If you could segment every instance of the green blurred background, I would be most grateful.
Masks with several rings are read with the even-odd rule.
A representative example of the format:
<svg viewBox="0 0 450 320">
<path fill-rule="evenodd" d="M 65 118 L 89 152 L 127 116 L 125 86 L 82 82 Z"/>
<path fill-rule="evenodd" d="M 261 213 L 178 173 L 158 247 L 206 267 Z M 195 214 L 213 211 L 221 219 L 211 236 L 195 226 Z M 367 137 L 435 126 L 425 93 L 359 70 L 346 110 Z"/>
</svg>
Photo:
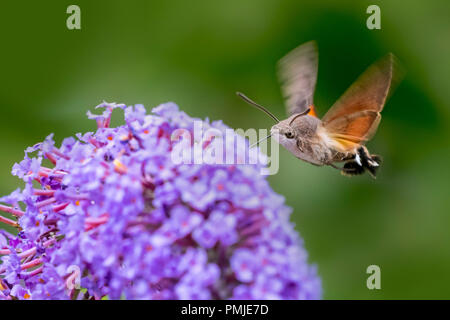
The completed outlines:
<svg viewBox="0 0 450 320">
<path fill-rule="evenodd" d="M 376 181 L 366 176 L 349 179 L 340 175 L 334 169 L 316 167 L 299 161 L 282 149 L 279 174 L 268 178 L 274 189 L 286 197 L 287 204 L 295 209 L 292 218 L 305 241 L 311 262 L 316 263 L 323 281 L 324 299 L 367 299 L 450 298 L 450 173 L 449 122 L 450 80 L 450 6 L 448 1 L 282 1 L 278 0 L 178 1 L 17 1 L 3 0 L 0 14 L 1 51 L 0 120 L 0 194 L 7 194 L 22 184 L 9 174 L 13 164 L 22 159 L 24 148 L 42 140 L 49 132 L 54 132 L 58 140 L 95 127 L 84 114 L 103 100 L 129 104 L 142 103 L 149 109 L 163 102 L 174 101 L 190 115 L 223 120 L 233 128 L 268 128 L 272 123 L 264 114 L 246 105 L 234 95 L 238 89 L 271 108 L 276 115 L 284 116 L 284 107 L 275 73 L 275 62 L 291 49 L 308 40 L 317 39 L 321 51 L 316 100 L 320 116 L 368 65 L 387 52 L 394 51 L 407 69 L 407 76 L 383 111 L 383 120 L 375 137 L 369 144 L 370 151 L 383 155 L 385 162 Z M 80 5 L 82 30 L 70 31 L 66 29 L 66 7 L 71 4 Z M 381 266 L 381 290 L 367 290 L 366 285 L 366 267 L 372 264 Z M 372 3 L 381 7 L 381 30 L 368 30 L 366 9 Z"/>
</svg>

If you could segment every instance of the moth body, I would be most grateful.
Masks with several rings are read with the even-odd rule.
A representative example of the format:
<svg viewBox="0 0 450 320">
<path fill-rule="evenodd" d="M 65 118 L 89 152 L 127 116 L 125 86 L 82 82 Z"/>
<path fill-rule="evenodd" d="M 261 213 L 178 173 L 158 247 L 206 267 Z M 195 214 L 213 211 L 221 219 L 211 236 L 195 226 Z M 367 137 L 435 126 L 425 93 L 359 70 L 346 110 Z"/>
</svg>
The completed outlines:
<svg viewBox="0 0 450 320">
<path fill-rule="evenodd" d="M 271 128 L 272 137 L 280 144 L 298 158 L 309 163 L 319 166 L 328 165 L 354 157 L 354 153 L 350 152 L 341 152 L 334 150 L 320 134 L 321 120 L 316 117 L 308 115 L 296 117 L 298 115 L 294 115 L 286 119 L 281 121 Z"/>
<path fill-rule="evenodd" d="M 278 72 L 286 105 L 288 118 L 281 121 L 265 108 L 251 100 L 242 94 L 237 93 L 246 101 L 268 114 L 276 123 L 271 129 L 271 136 L 280 144 L 296 157 L 309 163 L 319 166 L 327 165 L 340 170 L 343 175 L 357 175 L 367 172 L 374 178 L 381 163 L 381 158 L 376 155 L 371 155 L 364 144 L 374 136 L 381 119 L 381 112 L 389 95 L 401 79 L 402 73 L 398 66 L 397 60 L 394 55 L 390 53 L 371 65 L 344 93 L 331 107 L 322 118 L 318 117 L 315 110 L 313 99 L 317 76 L 318 60 L 318 52 L 315 41 L 310 41 L 293 50 L 280 60 L 278 64 Z M 335 166 L 340 162 L 345 162 L 342 167 Z"/>
</svg>

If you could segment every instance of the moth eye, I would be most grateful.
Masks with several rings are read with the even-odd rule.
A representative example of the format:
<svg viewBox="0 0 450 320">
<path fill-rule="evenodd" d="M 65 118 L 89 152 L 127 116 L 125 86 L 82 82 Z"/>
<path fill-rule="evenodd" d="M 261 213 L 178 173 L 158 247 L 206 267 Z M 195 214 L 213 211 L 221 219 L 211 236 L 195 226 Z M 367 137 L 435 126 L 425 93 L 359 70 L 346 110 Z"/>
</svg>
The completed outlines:
<svg viewBox="0 0 450 320">
<path fill-rule="evenodd" d="M 289 139 L 290 139 L 294 138 L 294 134 L 290 131 L 289 131 L 285 133 L 285 136 Z"/>
</svg>

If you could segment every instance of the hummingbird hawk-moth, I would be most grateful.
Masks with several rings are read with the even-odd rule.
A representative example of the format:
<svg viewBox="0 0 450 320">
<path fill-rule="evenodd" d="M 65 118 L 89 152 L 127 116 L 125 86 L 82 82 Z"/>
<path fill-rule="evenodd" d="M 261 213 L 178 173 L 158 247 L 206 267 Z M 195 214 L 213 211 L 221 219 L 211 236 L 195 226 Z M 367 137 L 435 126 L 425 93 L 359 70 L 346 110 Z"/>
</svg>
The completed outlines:
<svg viewBox="0 0 450 320">
<path fill-rule="evenodd" d="M 270 135 L 266 139 L 272 136 L 285 148 L 298 158 L 314 165 L 321 166 L 327 165 L 340 170 L 342 174 L 351 176 L 362 174 L 367 171 L 374 179 L 381 162 L 381 156 L 370 154 L 364 144 L 375 134 L 381 118 L 381 112 L 389 95 L 400 81 L 402 73 L 396 58 L 391 52 L 370 66 L 345 92 L 321 119 L 317 116 L 313 100 L 317 76 L 318 62 L 318 53 L 316 41 L 310 41 L 298 47 L 289 53 L 278 62 L 278 73 L 287 110 L 288 118 L 281 121 L 264 107 L 251 100 L 240 92 L 236 93 L 244 100 L 268 114 L 277 123 L 271 128 Z M 336 163 L 344 163 L 341 168 Z"/>
</svg>

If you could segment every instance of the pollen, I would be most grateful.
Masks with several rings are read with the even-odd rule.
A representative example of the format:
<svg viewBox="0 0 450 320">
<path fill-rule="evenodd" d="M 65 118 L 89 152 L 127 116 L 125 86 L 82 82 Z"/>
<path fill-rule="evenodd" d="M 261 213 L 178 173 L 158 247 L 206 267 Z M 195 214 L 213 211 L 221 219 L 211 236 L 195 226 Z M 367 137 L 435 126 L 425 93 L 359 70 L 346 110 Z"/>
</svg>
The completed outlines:
<svg viewBox="0 0 450 320">
<path fill-rule="evenodd" d="M 142 132 L 145 134 L 149 134 L 149 130 L 147 129 Z"/>
<path fill-rule="evenodd" d="M 29 299 L 31 297 L 27 292 L 25 295 L 24 293 L 24 298 L 27 299 Z"/>
<path fill-rule="evenodd" d="M 108 136 L 107 138 L 110 142 L 111 140 L 112 142 L 113 138 L 112 136 Z"/>
<path fill-rule="evenodd" d="M 112 162 L 114 163 L 114 168 L 116 172 L 121 173 L 125 173 L 127 172 L 127 168 L 120 160 L 116 159 Z"/>
<path fill-rule="evenodd" d="M 75 202 L 76 206 L 79 206 L 80 204 L 80 200 L 78 200 Z"/>
</svg>

